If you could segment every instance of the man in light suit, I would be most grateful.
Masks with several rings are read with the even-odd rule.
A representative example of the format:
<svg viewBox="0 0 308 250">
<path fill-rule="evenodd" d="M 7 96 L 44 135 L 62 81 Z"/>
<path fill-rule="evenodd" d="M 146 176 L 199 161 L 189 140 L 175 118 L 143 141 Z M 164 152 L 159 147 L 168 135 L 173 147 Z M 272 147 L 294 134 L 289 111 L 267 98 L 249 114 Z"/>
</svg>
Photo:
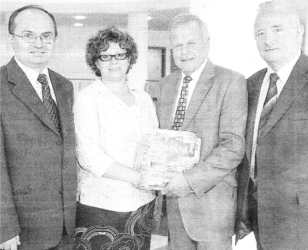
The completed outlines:
<svg viewBox="0 0 308 250">
<path fill-rule="evenodd" d="M 258 250 L 303 250 L 308 248 L 308 57 L 301 52 L 301 47 L 303 36 L 303 27 L 296 12 L 292 7 L 280 1 L 272 1 L 261 4 L 254 25 L 254 33 L 260 55 L 267 63 L 268 67 L 256 73 L 248 79 L 249 108 L 246 141 L 246 156 L 239 170 L 239 185 L 237 227 L 237 237 L 242 238 L 251 230 L 255 233 Z"/>
<path fill-rule="evenodd" d="M 0 249 L 23 250 L 61 249 L 66 250 L 72 247 L 75 224 L 76 174 L 74 128 L 72 111 L 73 97 L 73 88 L 71 82 L 46 67 L 53 54 L 57 36 L 57 28 L 54 16 L 40 7 L 31 5 L 19 9 L 13 12 L 9 20 L 9 36 L 15 55 L 7 65 L 1 67 L 1 121 L 0 126 L 1 156 L 1 212 Z"/>
<path fill-rule="evenodd" d="M 202 141 L 200 162 L 191 169 L 183 173 L 166 174 L 171 179 L 167 186 L 161 192 L 167 195 L 167 209 L 168 223 L 172 249 L 226 250 L 231 248 L 231 238 L 234 233 L 237 182 L 235 177 L 236 168 L 243 158 L 245 143 L 244 139 L 247 109 L 246 79 L 238 73 L 213 64 L 208 58 L 209 46 L 210 39 L 206 24 L 194 15 L 184 13 L 177 16 L 170 22 L 170 40 L 175 63 L 181 69 L 163 78 L 160 83 L 160 96 L 158 100 L 158 111 L 161 128 L 195 132 Z"/>
</svg>

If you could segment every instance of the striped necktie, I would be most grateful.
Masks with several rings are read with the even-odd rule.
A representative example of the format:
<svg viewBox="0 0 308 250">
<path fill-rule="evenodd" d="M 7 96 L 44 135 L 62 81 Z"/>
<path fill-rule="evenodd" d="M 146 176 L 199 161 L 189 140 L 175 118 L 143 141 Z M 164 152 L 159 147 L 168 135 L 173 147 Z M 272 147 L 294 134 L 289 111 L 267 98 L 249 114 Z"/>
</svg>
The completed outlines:
<svg viewBox="0 0 308 250">
<path fill-rule="evenodd" d="M 266 124 L 275 105 L 277 100 L 277 86 L 276 84 L 279 78 L 280 77 L 276 74 L 278 73 L 271 73 L 270 76 L 270 82 L 268 91 L 264 104 L 260 118 L 259 127 L 259 134 Z"/>
<path fill-rule="evenodd" d="M 38 79 L 37 79 L 40 84 L 41 82 L 42 87 L 42 91 L 43 103 L 52 121 L 60 134 L 61 134 L 61 129 L 59 116 L 59 112 L 56 104 L 51 95 L 50 90 L 48 83 L 47 76 L 44 74 L 39 74 Z"/>
<path fill-rule="evenodd" d="M 279 78 L 279 76 L 275 73 L 271 73 L 270 76 L 270 82 L 268 91 L 264 104 L 261 114 L 259 124 L 258 132 L 258 136 L 266 124 L 275 105 L 277 100 L 277 86 L 276 84 Z M 256 184 L 257 172 L 257 158 L 255 155 L 255 166 L 250 169 L 250 177 Z"/>
</svg>

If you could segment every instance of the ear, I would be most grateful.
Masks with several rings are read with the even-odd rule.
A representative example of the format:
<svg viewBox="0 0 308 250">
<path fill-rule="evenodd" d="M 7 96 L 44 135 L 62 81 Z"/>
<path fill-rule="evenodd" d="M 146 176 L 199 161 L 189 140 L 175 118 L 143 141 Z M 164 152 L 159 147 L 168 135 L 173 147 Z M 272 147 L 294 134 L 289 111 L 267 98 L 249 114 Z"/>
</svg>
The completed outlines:
<svg viewBox="0 0 308 250">
<path fill-rule="evenodd" d="M 15 45 L 14 40 L 14 36 L 12 34 L 8 34 L 7 38 L 9 43 L 10 43 L 13 49 L 14 49 Z"/>
<path fill-rule="evenodd" d="M 300 25 L 299 29 L 298 30 L 298 36 L 303 37 L 304 33 L 304 29 L 305 30 L 303 25 Z"/>
<path fill-rule="evenodd" d="M 99 60 L 97 60 L 96 59 L 95 64 L 98 69 L 100 69 L 99 64 Z"/>
<path fill-rule="evenodd" d="M 54 43 L 57 44 L 59 40 L 58 36 L 56 38 L 55 36 L 55 40 Z"/>
</svg>

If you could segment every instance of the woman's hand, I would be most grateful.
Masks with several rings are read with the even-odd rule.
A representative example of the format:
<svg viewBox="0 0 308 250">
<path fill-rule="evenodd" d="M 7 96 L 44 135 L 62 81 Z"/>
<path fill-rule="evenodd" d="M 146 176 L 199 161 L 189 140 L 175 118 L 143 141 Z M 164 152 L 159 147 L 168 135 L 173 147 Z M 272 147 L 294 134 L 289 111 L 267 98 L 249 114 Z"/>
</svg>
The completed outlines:
<svg viewBox="0 0 308 250">
<path fill-rule="evenodd" d="M 146 171 L 141 171 L 141 176 L 142 176 L 139 183 L 138 182 L 137 187 L 141 189 L 152 190 L 162 190 L 168 183 L 170 179 L 171 178 L 167 177 L 161 173 L 153 170 L 150 170 Z"/>
</svg>

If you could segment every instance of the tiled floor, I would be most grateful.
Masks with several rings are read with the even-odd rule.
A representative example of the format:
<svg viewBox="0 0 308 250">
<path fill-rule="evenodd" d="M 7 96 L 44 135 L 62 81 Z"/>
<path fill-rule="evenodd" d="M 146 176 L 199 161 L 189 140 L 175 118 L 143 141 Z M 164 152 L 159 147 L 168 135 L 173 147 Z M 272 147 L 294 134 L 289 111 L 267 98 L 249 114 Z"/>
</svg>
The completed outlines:
<svg viewBox="0 0 308 250">
<path fill-rule="evenodd" d="M 233 250 L 256 250 L 256 245 L 254 235 L 251 233 L 242 240 L 239 241 L 235 247 L 234 242 L 234 237 L 233 240 Z M 151 248 L 151 250 L 168 250 L 168 249 L 167 242 L 168 244 L 167 238 L 166 236 L 154 235 L 152 235 Z"/>
</svg>

